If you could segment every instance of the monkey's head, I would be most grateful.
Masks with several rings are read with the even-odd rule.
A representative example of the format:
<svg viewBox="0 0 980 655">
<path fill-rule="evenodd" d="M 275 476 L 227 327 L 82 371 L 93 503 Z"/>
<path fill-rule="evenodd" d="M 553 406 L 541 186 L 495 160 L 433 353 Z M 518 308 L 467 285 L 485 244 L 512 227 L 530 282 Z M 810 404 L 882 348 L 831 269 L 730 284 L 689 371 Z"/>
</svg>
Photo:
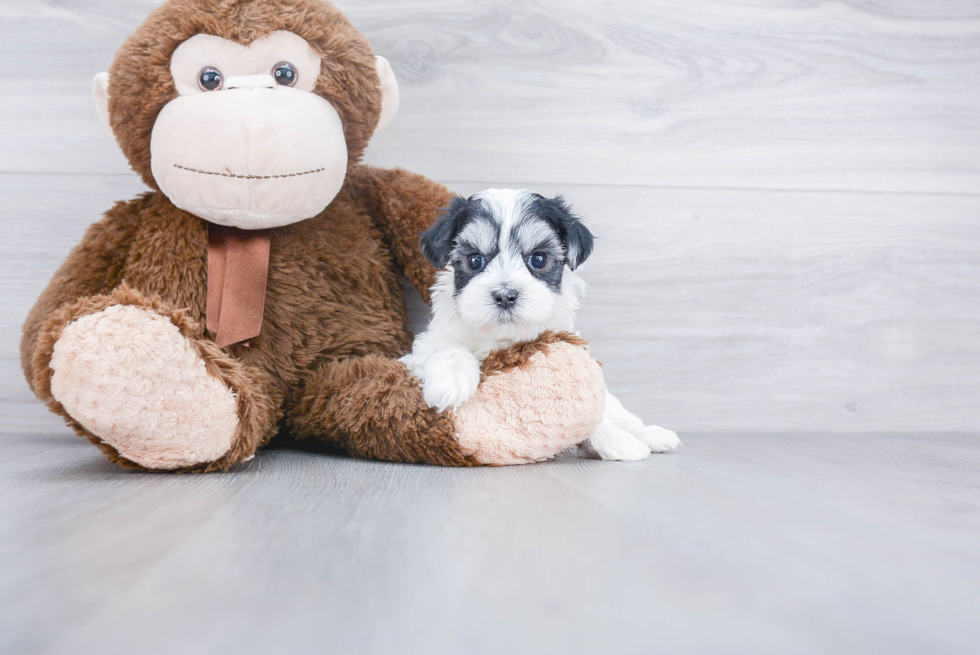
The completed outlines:
<svg viewBox="0 0 980 655">
<path fill-rule="evenodd" d="M 248 229 L 275 227 L 310 218 L 321 212 L 341 190 L 348 168 L 359 160 L 372 134 L 395 114 L 398 102 L 397 84 L 387 60 L 374 55 L 367 41 L 334 6 L 322 0 L 170 0 L 152 12 L 118 51 L 109 73 L 97 74 L 94 86 L 100 117 L 134 168 L 148 185 L 163 192 L 176 206 L 214 223 Z"/>
</svg>

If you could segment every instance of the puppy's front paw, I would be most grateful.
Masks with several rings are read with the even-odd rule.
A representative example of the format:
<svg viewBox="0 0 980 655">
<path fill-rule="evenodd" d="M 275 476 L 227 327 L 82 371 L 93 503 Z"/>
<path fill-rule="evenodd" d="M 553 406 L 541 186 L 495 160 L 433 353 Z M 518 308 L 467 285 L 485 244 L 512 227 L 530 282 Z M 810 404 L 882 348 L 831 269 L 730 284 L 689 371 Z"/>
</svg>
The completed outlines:
<svg viewBox="0 0 980 655">
<path fill-rule="evenodd" d="M 677 434 L 670 430 L 657 426 L 643 426 L 642 429 L 638 429 L 632 433 L 635 437 L 649 448 L 651 453 L 661 453 L 670 451 L 676 449 L 681 443 Z"/>
<path fill-rule="evenodd" d="M 474 358 L 471 366 L 466 363 L 458 363 L 452 367 L 447 367 L 436 374 L 427 373 L 423 386 L 423 393 L 426 403 L 440 412 L 450 408 L 455 409 L 470 399 L 476 391 L 480 381 L 480 371 L 479 364 Z"/>
<path fill-rule="evenodd" d="M 650 448 L 627 431 L 614 425 L 611 421 L 604 419 L 594 434 L 588 441 L 586 451 L 593 450 L 602 460 L 636 461 L 647 458 L 650 454 Z"/>
</svg>

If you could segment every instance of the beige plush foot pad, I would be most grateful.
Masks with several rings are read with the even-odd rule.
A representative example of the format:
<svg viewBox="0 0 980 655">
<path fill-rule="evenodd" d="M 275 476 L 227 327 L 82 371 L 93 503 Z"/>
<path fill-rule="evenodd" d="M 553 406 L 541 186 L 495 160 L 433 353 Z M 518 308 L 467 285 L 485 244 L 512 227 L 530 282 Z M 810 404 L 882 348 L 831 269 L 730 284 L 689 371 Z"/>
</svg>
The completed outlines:
<svg viewBox="0 0 980 655">
<path fill-rule="evenodd" d="M 237 401 L 232 391 L 208 373 L 204 361 L 191 344 L 169 320 L 152 311 L 125 305 L 117 305 L 81 318 L 68 325 L 55 345 L 51 365 L 53 373 L 51 385 L 52 394 L 75 420 L 127 458 L 145 467 L 155 469 L 174 469 L 217 460 L 229 450 L 238 425 Z"/>
<path fill-rule="evenodd" d="M 490 376 L 481 383 L 475 395 L 455 412 L 457 438 L 462 448 L 484 463 L 502 465 L 543 461 L 589 437 L 600 423 L 604 410 L 605 386 L 599 365 L 583 346 L 559 342 L 548 345 L 547 349 L 532 355 L 525 366 Z"/>
</svg>

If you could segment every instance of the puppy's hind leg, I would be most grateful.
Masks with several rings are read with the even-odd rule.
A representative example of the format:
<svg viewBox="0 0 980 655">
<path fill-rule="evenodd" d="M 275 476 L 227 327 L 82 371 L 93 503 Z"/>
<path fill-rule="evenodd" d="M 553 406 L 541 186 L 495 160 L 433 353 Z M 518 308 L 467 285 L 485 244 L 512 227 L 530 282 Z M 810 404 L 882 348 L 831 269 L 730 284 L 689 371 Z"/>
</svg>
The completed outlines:
<svg viewBox="0 0 980 655">
<path fill-rule="evenodd" d="M 661 453 L 676 449 L 681 443 L 677 435 L 673 431 L 657 426 L 645 426 L 640 418 L 626 410 L 617 398 L 607 391 L 606 395 L 604 421 L 607 417 L 614 425 L 628 432 L 648 447 L 651 453 Z"/>
</svg>

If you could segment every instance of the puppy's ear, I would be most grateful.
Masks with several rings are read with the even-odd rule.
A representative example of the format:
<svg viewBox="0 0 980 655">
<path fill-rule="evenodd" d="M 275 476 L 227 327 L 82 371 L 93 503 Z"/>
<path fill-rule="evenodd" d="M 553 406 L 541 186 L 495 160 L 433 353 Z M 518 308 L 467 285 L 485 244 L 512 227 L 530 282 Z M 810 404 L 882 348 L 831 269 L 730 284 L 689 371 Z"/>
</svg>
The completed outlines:
<svg viewBox="0 0 980 655">
<path fill-rule="evenodd" d="M 552 199 L 542 198 L 538 199 L 536 211 L 539 215 L 550 223 L 558 232 L 566 251 L 566 260 L 570 269 L 574 270 L 588 259 L 594 249 L 594 236 L 590 231 L 572 211 L 560 194 Z"/>
<path fill-rule="evenodd" d="M 582 223 L 576 219 L 567 227 L 566 248 L 566 258 L 570 269 L 574 270 L 587 260 L 594 248 L 594 237 L 590 230 Z"/>
<path fill-rule="evenodd" d="M 448 265 L 456 236 L 466 217 L 468 208 L 468 200 L 457 195 L 448 207 L 443 209 L 441 217 L 428 229 L 421 236 L 421 250 L 425 257 L 438 269 L 442 269 Z"/>
</svg>

